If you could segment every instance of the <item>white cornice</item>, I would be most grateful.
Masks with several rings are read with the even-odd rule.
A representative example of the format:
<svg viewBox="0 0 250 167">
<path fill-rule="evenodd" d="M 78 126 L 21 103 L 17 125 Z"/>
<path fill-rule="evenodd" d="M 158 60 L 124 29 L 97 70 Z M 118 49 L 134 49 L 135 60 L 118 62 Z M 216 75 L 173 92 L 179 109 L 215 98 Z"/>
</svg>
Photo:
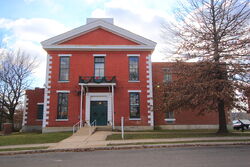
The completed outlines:
<svg viewBox="0 0 250 167">
<path fill-rule="evenodd" d="M 135 57 L 135 56 L 139 57 L 141 55 L 139 54 L 127 54 L 128 57 Z"/>
<path fill-rule="evenodd" d="M 97 20 L 97 21 L 84 25 L 64 33 L 57 36 L 51 38 L 42 42 L 41 43 L 44 49 L 54 46 L 68 40 L 72 39 L 81 35 L 87 33 L 96 29 L 101 28 L 113 33 L 119 36 L 123 37 L 127 39 L 135 42 L 142 45 L 143 46 L 149 46 L 153 49 L 156 45 L 156 43 L 150 40 L 119 27 L 109 23 L 102 20 Z"/>
<path fill-rule="evenodd" d="M 44 49 L 47 50 L 53 51 L 54 50 L 59 50 L 66 51 L 70 50 L 71 51 L 150 51 L 154 50 L 154 48 L 153 46 L 129 45 L 51 45 L 49 46 L 44 46 Z"/>
<path fill-rule="evenodd" d="M 105 57 L 107 55 L 105 54 L 93 54 L 94 57 Z"/>
</svg>

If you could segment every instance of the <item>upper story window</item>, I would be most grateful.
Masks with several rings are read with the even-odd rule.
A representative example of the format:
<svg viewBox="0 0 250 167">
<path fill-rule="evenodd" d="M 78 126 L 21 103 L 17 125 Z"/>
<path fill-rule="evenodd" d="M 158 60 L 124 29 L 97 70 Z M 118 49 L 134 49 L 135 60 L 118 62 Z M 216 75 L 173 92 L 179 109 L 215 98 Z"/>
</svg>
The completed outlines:
<svg viewBox="0 0 250 167">
<path fill-rule="evenodd" d="M 97 77 L 104 77 L 104 72 L 105 68 L 104 61 L 104 57 L 94 57 L 94 76 Z"/>
<path fill-rule="evenodd" d="M 129 56 L 129 81 L 139 81 L 139 56 Z"/>
<path fill-rule="evenodd" d="M 170 68 L 164 68 L 163 71 L 164 71 L 164 75 L 163 82 L 167 83 L 172 81 L 172 73 Z"/>
<path fill-rule="evenodd" d="M 69 67 L 70 57 L 68 56 L 64 56 L 60 57 L 60 64 L 59 77 L 59 81 L 68 81 L 69 79 Z"/>
</svg>

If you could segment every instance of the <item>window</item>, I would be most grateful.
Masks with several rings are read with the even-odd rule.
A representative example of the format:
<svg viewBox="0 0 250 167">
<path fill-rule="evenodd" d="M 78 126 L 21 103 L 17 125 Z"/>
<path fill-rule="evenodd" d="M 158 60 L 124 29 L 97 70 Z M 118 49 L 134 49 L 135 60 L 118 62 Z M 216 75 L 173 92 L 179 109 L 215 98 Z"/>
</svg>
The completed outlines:
<svg viewBox="0 0 250 167">
<path fill-rule="evenodd" d="M 37 118 L 38 120 L 42 120 L 43 118 L 43 106 L 45 105 L 41 104 L 37 104 Z"/>
<path fill-rule="evenodd" d="M 172 111 L 168 112 L 166 112 L 166 114 L 165 118 L 168 119 L 174 119 L 174 112 Z"/>
<path fill-rule="evenodd" d="M 129 80 L 132 81 L 138 81 L 139 79 L 139 57 L 137 56 L 130 56 L 129 59 Z"/>
<path fill-rule="evenodd" d="M 131 92 L 129 93 L 130 103 L 130 118 L 134 119 L 132 118 L 139 119 L 140 117 L 140 96 L 138 92 Z"/>
<path fill-rule="evenodd" d="M 164 75 L 163 82 L 167 83 L 172 81 L 172 76 L 171 69 L 169 68 L 164 68 L 163 71 L 164 71 Z"/>
<path fill-rule="evenodd" d="M 94 57 L 94 76 L 97 77 L 104 77 L 104 57 Z"/>
<path fill-rule="evenodd" d="M 168 111 L 170 112 L 166 112 L 165 115 L 165 121 L 169 123 L 173 123 L 176 119 L 174 117 L 174 112 L 172 111 Z"/>
<path fill-rule="evenodd" d="M 68 81 L 69 79 L 69 59 L 71 58 L 67 57 L 63 57 L 65 56 L 61 57 L 60 58 L 60 69 L 59 80 L 62 81 Z"/>
<path fill-rule="evenodd" d="M 58 93 L 58 106 L 57 119 L 67 119 L 68 117 L 68 93 Z"/>
</svg>

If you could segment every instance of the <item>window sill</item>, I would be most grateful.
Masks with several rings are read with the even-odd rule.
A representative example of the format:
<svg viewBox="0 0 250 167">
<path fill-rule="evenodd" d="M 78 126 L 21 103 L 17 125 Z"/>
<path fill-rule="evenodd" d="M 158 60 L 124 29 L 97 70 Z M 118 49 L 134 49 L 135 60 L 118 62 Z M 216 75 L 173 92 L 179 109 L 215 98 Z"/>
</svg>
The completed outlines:
<svg viewBox="0 0 250 167">
<path fill-rule="evenodd" d="M 43 119 L 36 119 L 36 121 L 43 121 Z"/>
<path fill-rule="evenodd" d="M 173 123 L 177 120 L 174 118 L 166 118 L 168 119 L 163 119 L 168 123 Z"/>
<path fill-rule="evenodd" d="M 167 119 L 163 119 L 168 122 L 173 122 L 177 120 L 174 118 L 171 118 Z"/>
<path fill-rule="evenodd" d="M 135 83 L 141 82 L 139 81 L 127 81 L 132 83 L 134 82 Z"/>
<path fill-rule="evenodd" d="M 140 121 L 142 119 L 140 118 L 129 118 L 129 120 L 134 121 Z"/>
<path fill-rule="evenodd" d="M 60 122 L 61 121 L 68 121 L 68 119 L 57 119 L 55 120 Z"/>
<path fill-rule="evenodd" d="M 58 83 L 68 83 L 70 81 L 58 81 Z"/>
</svg>

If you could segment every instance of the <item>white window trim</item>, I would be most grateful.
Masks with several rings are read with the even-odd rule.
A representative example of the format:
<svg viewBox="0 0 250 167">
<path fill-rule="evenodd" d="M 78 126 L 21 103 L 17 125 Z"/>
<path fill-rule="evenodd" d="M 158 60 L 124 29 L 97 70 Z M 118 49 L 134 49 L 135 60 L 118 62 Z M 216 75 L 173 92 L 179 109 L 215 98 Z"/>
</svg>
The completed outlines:
<svg viewBox="0 0 250 167">
<path fill-rule="evenodd" d="M 72 54 L 58 54 L 59 57 L 68 57 L 72 56 Z"/>
<path fill-rule="evenodd" d="M 134 121 L 140 121 L 142 119 L 140 118 L 129 118 L 129 120 Z"/>
<path fill-rule="evenodd" d="M 94 57 L 105 57 L 107 55 L 105 54 L 93 54 Z"/>
<path fill-rule="evenodd" d="M 71 82 L 69 80 L 65 81 L 60 81 L 59 79 L 58 83 L 66 83 Z"/>
<path fill-rule="evenodd" d="M 163 120 L 168 121 L 173 121 L 173 122 L 177 120 L 174 118 L 167 118 Z"/>
<path fill-rule="evenodd" d="M 136 56 L 139 57 L 141 55 L 139 54 L 127 54 L 128 57 L 132 57 Z"/>
<path fill-rule="evenodd" d="M 57 119 L 55 120 L 60 122 L 61 121 L 68 121 L 68 119 Z"/>
<path fill-rule="evenodd" d="M 44 105 L 44 103 L 37 103 L 37 105 Z"/>
<path fill-rule="evenodd" d="M 128 92 L 141 92 L 141 90 L 128 90 Z"/>
<path fill-rule="evenodd" d="M 137 83 L 141 81 L 137 80 L 139 81 L 133 81 L 129 80 L 128 82 L 134 83 L 133 82 Z"/>
<path fill-rule="evenodd" d="M 56 93 L 70 93 L 70 91 L 68 90 L 57 90 Z"/>
</svg>

